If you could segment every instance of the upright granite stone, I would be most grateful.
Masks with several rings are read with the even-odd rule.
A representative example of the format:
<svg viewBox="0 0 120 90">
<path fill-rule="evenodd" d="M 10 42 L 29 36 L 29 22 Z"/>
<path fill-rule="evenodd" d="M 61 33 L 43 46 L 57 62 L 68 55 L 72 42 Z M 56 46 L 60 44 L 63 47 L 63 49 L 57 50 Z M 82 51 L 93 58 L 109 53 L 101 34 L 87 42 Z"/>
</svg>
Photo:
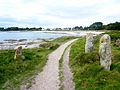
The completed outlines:
<svg viewBox="0 0 120 90">
<path fill-rule="evenodd" d="M 104 69 L 109 70 L 110 70 L 111 62 L 111 55 L 112 57 L 111 52 L 111 48 L 110 44 L 111 40 L 109 35 L 107 34 L 106 34 L 102 36 L 100 40 L 99 52 L 100 58 L 100 63 L 103 68 L 104 66 Z"/>
<path fill-rule="evenodd" d="M 91 33 L 87 33 L 86 38 L 85 49 L 85 53 L 87 53 L 93 51 L 94 47 L 93 42 L 94 38 L 93 40 L 93 34 Z"/>
<path fill-rule="evenodd" d="M 22 54 L 22 46 L 19 46 L 16 50 L 15 54 L 14 59 L 18 59 L 19 60 L 25 59 L 25 58 Z"/>
</svg>

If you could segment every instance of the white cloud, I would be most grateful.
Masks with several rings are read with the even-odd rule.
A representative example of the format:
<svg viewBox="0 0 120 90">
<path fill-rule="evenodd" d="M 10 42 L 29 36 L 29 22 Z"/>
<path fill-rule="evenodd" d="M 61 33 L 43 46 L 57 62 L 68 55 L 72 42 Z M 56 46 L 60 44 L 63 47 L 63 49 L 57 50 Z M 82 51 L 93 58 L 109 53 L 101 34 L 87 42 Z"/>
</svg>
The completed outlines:
<svg viewBox="0 0 120 90">
<path fill-rule="evenodd" d="M 115 4 L 117 5 L 112 5 L 104 8 L 99 11 L 101 12 L 98 12 L 105 16 L 118 15 L 120 15 L 120 4 Z"/>
<path fill-rule="evenodd" d="M 120 8 L 120 1 L 118 0 L 93 0 L 95 1 L 87 0 L 13 0 L 0 0 L 0 23 L 5 23 L 0 25 L 7 26 L 9 22 L 10 23 L 12 23 L 9 25 L 22 26 L 23 24 L 24 28 L 26 26 L 31 26 L 54 27 L 71 27 L 77 25 L 82 25 L 84 26 L 89 25 L 96 21 L 103 21 L 103 23 L 113 22 L 120 19 L 120 13 L 118 9 Z M 111 17 L 112 19 L 109 18 Z"/>
</svg>

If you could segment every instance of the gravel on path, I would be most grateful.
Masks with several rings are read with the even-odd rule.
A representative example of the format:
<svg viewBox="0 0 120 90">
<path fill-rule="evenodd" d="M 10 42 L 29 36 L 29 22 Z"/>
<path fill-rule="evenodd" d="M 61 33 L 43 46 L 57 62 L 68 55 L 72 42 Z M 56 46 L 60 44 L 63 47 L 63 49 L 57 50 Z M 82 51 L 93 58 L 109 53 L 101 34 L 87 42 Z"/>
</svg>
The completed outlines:
<svg viewBox="0 0 120 90">
<path fill-rule="evenodd" d="M 34 83 L 35 84 L 31 84 L 33 85 L 28 89 L 26 90 L 58 90 L 59 88 L 59 82 L 60 84 L 59 77 L 59 61 L 65 49 L 66 48 L 72 43 L 78 39 L 74 39 L 72 40 L 71 40 L 66 43 L 62 45 L 50 54 L 49 54 L 47 63 L 46 63 L 45 67 L 44 67 L 42 72 L 35 76 Z M 23 88 L 20 90 L 25 90 L 27 89 L 23 89 Z"/>
<path fill-rule="evenodd" d="M 63 56 L 63 89 L 66 90 L 75 90 L 75 85 L 72 79 L 72 75 L 73 76 L 71 71 L 69 67 L 69 55 L 71 46 L 69 46 L 66 50 Z"/>
</svg>

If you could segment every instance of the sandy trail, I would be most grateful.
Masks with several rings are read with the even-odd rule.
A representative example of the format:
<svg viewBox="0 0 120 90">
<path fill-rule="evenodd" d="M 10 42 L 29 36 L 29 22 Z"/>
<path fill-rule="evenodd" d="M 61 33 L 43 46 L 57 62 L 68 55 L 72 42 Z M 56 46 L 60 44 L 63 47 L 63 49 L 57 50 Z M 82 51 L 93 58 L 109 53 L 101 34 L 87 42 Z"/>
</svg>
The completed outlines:
<svg viewBox="0 0 120 90">
<path fill-rule="evenodd" d="M 75 90 L 75 86 L 73 81 L 72 80 L 72 75 L 71 71 L 69 67 L 69 55 L 71 46 L 69 46 L 66 50 L 63 56 L 63 84 L 64 90 Z"/>
<path fill-rule="evenodd" d="M 58 90 L 59 88 L 59 82 L 60 84 L 59 77 L 59 61 L 66 47 L 78 39 L 74 39 L 74 40 L 69 41 L 66 43 L 62 45 L 57 49 L 54 51 L 49 55 L 47 63 L 43 69 L 44 70 L 35 77 L 35 83 L 27 90 Z"/>
</svg>

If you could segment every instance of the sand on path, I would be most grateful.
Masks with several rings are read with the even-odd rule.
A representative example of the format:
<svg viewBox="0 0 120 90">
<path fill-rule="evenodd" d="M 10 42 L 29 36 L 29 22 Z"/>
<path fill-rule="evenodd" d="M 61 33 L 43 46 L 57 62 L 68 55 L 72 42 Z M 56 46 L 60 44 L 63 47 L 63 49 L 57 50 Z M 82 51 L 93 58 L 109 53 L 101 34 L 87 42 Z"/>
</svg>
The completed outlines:
<svg viewBox="0 0 120 90">
<path fill-rule="evenodd" d="M 71 40 L 66 43 L 62 45 L 57 49 L 50 54 L 48 58 L 48 60 L 44 68 L 43 67 L 43 71 L 37 75 L 36 75 L 35 79 L 34 83 L 35 82 L 28 90 L 58 90 L 59 88 L 59 82 L 60 84 L 59 77 L 59 61 L 66 47 L 78 39 L 74 39 L 72 40 Z"/>
</svg>

